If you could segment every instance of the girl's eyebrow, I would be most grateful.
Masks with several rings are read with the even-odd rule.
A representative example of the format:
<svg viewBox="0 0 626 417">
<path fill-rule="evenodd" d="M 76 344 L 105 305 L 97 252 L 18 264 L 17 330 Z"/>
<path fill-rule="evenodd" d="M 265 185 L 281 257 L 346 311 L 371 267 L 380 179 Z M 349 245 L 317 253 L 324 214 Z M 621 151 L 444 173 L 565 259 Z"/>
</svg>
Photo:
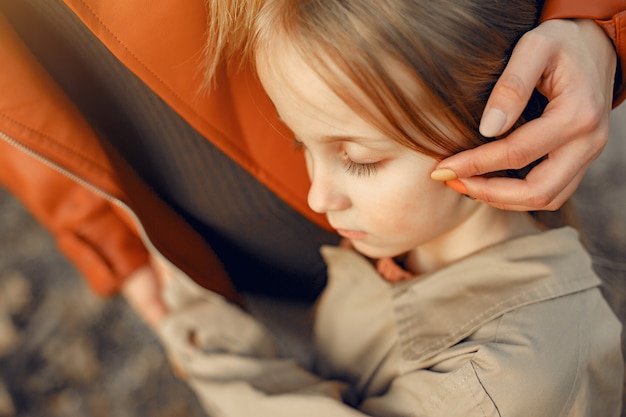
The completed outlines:
<svg viewBox="0 0 626 417">
<path fill-rule="evenodd" d="M 365 142 L 367 146 L 375 149 L 378 148 L 382 148 L 382 146 L 376 146 L 377 140 L 373 139 L 368 139 L 363 137 L 347 135 L 331 135 L 327 136 L 323 136 L 321 139 L 323 143 L 345 142 L 349 142 L 360 143 Z M 301 150 L 306 149 L 306 145 L 300 140 L 294 136 L 292 139 L 292 145 L 293 149 L 297 150 Z"/>
<path fill-rule="evenodd" d="M 352 142 L 365 145 L 365 146 L 373 148 L 387 148 L 390 139 L 383 137 L 370 137 L 355 135 L 328 135 L 321 137 L 322 141 L 330 143 L 335 142 Z"/>
</svg>

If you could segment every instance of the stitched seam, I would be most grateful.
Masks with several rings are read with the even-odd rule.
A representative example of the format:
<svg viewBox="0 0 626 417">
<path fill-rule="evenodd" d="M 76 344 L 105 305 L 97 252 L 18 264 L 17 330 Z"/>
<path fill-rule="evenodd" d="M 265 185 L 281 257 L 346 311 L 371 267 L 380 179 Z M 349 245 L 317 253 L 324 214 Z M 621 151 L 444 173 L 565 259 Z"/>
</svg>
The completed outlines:
<svg viewBox="0 0 626 417">
<path fill-rule="evenodd" d="M 414 354 L 420 357 L 425 353 L 431 351 L 434 347 L 438 348 L 445 345 L 440 340 L 448 341 L 453 340 L 464 334 L 477 323 L 481 322 L 490 317 L 496 312 L 500 314 L 504 314 L 514 309 L 520 308 L 527 305 L 554 298 L 560 296 L 551 293 L 539 298 L 528 299 L 525 303 L 516 304 L 516 300 L 520 300 L 525 298 L 529 292 L 529 290 L 519 295 L 508 298 L 492 306 L 480 314 L 459 326 L 459 330 L 442 339 L 438 339 L 437 341 L 426 346 L 419 352 L 413 351 Z M 572 288 L 574 284 L 585 279 L 585 276 L 569 283 L 571 285 L 561 285 L 561 287 Z M 514 302 L 508 309 L 500 310 L 500 306 Z M 405 346 L 409 346 L 411 340 L 415 339 L 415 336 L 402 343 Z M 575 292 L 583 291 L 588 288 L 576 288 Z M 403 329 L 407 326 L 401 325 Z M 544 288 L 549 287 L 549 285 L 542 287 Z M 403 324 L 407 320 L 402 320 Z"/>
<path fill-rule="evenodd" d="M 583 357 L 582 349 L 583 349 L 581 341 L 589 340 L 589 338 L 585 338 L 582 333 L 583 329 L 578 321 L 578 334 L 579 340 L 577 352 L 577 365 L 575 377 L 574 381 L 571 382 L 571 386 L 568 395 L 567 400 L 564 404 L 562 409 L 561 416 L 567 416 L 571 410 L 576 400 L 576 388 L 580 385 L 580 381 L 583 370 L 582 355 Z"/>
<path fill-rule="evenodd" d="M 91 7 L 83 0 L 79 0 L 80 2 L 91 15 L 100 25 L 135 61 L 149 73 L 170 93 L 177 98 L 180 104 L 188 111 L 194 114 L 197 114 L 185 101 L 184 99 L 168 86 L 168 84 L 140 59 L 99 17 Z M 237 145 L 234 141 L 225 141 L 227 146 L 236 150 L 237 156 L 248 166 L 247 170 L 255 175 L 253 172 L 253 168 L 258 171 L 259 167 L 249 157 L 245 151 L 245 147 Z M 272 184 L 283 192 L 295 197 L 296 196 L 285 187 L 280 185 L 280 182 L 275 179 L 268 171 L 263 170 L 264 175 L 271 179 Z M 204 123 L 211 124 L 200 116 Z M 221 132 L 220 135 L 224 136 Z"/>
<path fill-rule="evenodd" d="M 80 2 L 91 15 L 100 25 L 135 61 L 158 81 L 162 87 L 163 87 L 171 94 L 178 99 L 179 103 L 192 113 L 197 115 L 197 114 L 175 90 L 171 89 L 167 83 L 135 54 L 131 50 L 99 17 L 91 7 L 83 0 L 79 0 Z M 239 157 L 244 157 L 250 164 L 250 160 L 245 155 L 244 148 L 239 146 L 233 142 L 227 141 L 228 145 L 236 149 L 239 154 Z M 209 123 L 205 120 L 200 116 L 204 123 Z"/>
<path fill-rule="evenodd" d="M 170 92 L 175 96 L 182 102 L 184 103 L 181 97 L 177 94 L 171 89 L 167 85 L 162 78 L 161 78 L 144 63 L 138 56 L 134 54 L 112 30 L 102 21 L 91 7 L 83 0 L 79 0 L 92 16 L 100 25 L 103 28 L 117 41 L 117 43 L 145 69 L 152 75 Z"/>
<path fill-rule="evenodd" d="M 498 416 L 502 416 L 498 408 L 493 399 L 489 394 L 478 375 L 475 362 L 470 358 L 470 364 L 474 373 L 476 379 L 482 388 L 483 392 L 489 399 L 493 405 L 498 415 Z M 488 415 L 481 402 L 475 395 L 473 391 L 471 391 L 471 394 L 474 399 L 476 404 L 479 406 L 483 416 L 488 416 Z"/>
<path fill-rule="evenodd" d="M 38 130 L 24 124 L 13 118 L 6 115 L 7 114 L 0 113 L 0 117 L 11 122 L 24 129 L 30 132 L 49 140 L 52 145 L 60 150 L 79 158 L 95 167 L 99 170 L 104 172 L 109 173 L 105 165 L 103 165 L 96 160 L 88 157 L 87 154 L 82 154 L 69 147 L 63 145 L 58 142 L 52 137 Z"/>
<path fill-rule="evenodd" d="M 428 406 L 430 410 L 434 410 L 446 401 L 454 392 L 454 391 L 458 391 L 458 388 L 462 386 L 467 386 L 467 382 L 470 376 L 465 372 L 464 372 L 461 379 L 457 382 L 443 395 L 439 393 L 432 401 L 432 403 Z M 451 389 L 453 392 L 450 392 Z"/>
</svg>

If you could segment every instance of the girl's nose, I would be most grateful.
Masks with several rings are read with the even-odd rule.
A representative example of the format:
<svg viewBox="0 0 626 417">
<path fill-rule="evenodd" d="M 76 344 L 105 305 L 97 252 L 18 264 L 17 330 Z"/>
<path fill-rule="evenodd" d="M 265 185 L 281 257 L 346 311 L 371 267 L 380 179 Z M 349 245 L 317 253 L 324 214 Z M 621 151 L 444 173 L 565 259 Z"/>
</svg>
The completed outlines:
<svg viewBox="0 0 626 417">
<path fill-rule="evenodd" d="M 318 176 L 312 175 L 312 183 L 308 195 L 308 204 L 312 210 L 318 213 L 325 213 L 333 211 L 346 210 L 350 205 L 350 201 L 345 192 L 341 191 L 341 187 L 334 181 L 330 175 L 324 176 Z"/>
</svg>

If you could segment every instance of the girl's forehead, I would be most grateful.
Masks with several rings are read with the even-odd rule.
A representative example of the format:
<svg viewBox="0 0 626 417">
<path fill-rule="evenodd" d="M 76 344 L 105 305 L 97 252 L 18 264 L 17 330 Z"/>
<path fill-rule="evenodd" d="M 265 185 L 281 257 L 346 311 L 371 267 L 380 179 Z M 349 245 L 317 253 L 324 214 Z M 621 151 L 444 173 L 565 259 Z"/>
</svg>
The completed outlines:
<svg viewBox="0 0 626 417">
<path fill-rule="evenodd" d="M 327 119 L 343 119 L 346 115 L 354 112 L 333 90 L 328 84 L 293 47 L 291 47 L 283 41 L 261 49 L 261 52 L 256 55 L 256 64 L 258 76 L 266 91 L 274 103 L 283 119 L 287 119 L 285 112 L 304 112 L 310 116 L 323 116 Z M 352 90 L 351 94 L 359 96 L 360 102 L 366 106 L 369 100 L 347 77 L 337 70 L 333 72 L 334 81 Z"/>
<path fill-rule="evenodd" d="M 341 58 L 321 55 L 311 59 L 305 58 L 298 48 L 287 36 L 280 36 L 262 45 L 255 54 L 257 71 L 261 82 L 284 122 L 294 131 L 294 119 L 316 121 L 316 127 L 320 127 L 324 124 L 337 136 L 345 135 L 359 137 L 358 130 L 371 132 L 372 127 L 379 132 L 385 132 L 384 136 L 414 149 L 416 144 L 423 149 L 427 149 L 429 154 L 440 154 L 440 149 L 433 145 L 431 139 L 420 130 L 411 124 L 411 119 L 417 111 L 423 120 L 430 119 L 430 125 L 450 137 L 459 135 L 453 132 L 452 126 L 442 120 L 439 107 L 429 100 L 414 72 L 394 59 L 385 60 L 386 76 L 391 77 L 396 85 L 402 86 L 403 93 L 410 96 L 415 105 L 409 110 L 393 100 L 393 96 L 385 96 L 376 105 L 368 85 L 359 85 L 341 70 Z M 384 82 L 381 75 L 381 80 L 372 79 L 372 82 Z M 398 127 L 404 131 L 399 133 Z"/>
</svg>

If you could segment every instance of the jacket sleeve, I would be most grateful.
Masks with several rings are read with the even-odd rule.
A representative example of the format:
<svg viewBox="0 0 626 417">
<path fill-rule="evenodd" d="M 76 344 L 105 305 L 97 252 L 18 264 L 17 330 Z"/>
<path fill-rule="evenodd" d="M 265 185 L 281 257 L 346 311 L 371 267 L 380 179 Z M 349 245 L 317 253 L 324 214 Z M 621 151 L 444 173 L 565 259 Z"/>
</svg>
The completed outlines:
<svg viewBox="0 0 626 417">
<path fill-rule="evenodd" d="M 162 293 L 171 313 L 159 324 L 158 333 L 174 368 L 194 391 L 205 410 L 213 417 L 257 416 L 262 417 L 316 417 L 325 415 L 335 417 L 353 417 L 366 416 L 362 412 L 344 403 L 348 388 L 347 384 L 339 381 L 326 380 L 306 370 L 293 360 L 279 357 L 271 336 L 267 329 L 249 314 L 214 293 L 203 290 L 178 277 L 167 284 Z"/>
<path fill-rule="evenodd" d="M 498 417 L 498 410 L 487 393 L 470 361 L 462 360 L 466 365 L 444 372 L 421 370 L 399 374 L 396 328 L 387 285 L 383 280 L 369 280 L 376 272 L 364 258 L 337 248 L 324 248 L 324 257 L 332 263 L 333 274 L 351 272 L 325 292 L 316 308 L 318 322 L 315 340 L 317 362 L 315 373 L 305 369 L 295 361 L 279 356 L 273 346 L 271 334 L 250 315 L 212 293 L 200 294 L 197 288 L 188 286 L 184 280 L 171 281 L 164 290 L 164 297 L 172 312 L 160 325 L 158 333 L 175 367 L 194 391 L 207 412 L 213 417 L 235 417 L 252 415 L 260 417 L 322 416 L 337 417 L 373 416 L 378 417 L 417 416 L 440 417 Z M 330 338 L 338 338 L 333 353 L 323 347 Z M 346 359 L 356 365 L 353 369 L 332 363 Z M 334 319 L 343 323 L 340 327 L 323 325 Z"/>
<path fill-rule="evenodd" d="M 115 206 L 42 163 L 35 161 L 28 154 L 14 148 L 5 141 L 0 140 L 0 183 L 5 186 L 54 237 L 58 248 L 74 265 L 85 278 L 93 291 L 103 296 L 113 295 L 119 290 L 125 277 L 129 275 L 137 268 L 148 263 L 148 254 L 141 242 L 119 215 Z"/>
<path fill-rule="evenodd" d="M 55 238 L 59 249 L 68 257 L 87 280 L 92 289 L 101 295 L 111 295 L 119 289 L 124 278 L 148 261 L 148 253 L 127 217 L 113 201 L 104 197 L 107 192 L 114 194 L 112 173 L 98 158 L 104 156 L 96 144 L 95 134 L 77 110 L 38 64 L 0 13 L 0 59 L 2 66 L 0 73 L 0 183 L 22 202 L 30 212 Z M 79 164 L 88 177 L 102 185 L 104 192 L 100 195 L 78 183 L 66 172 L 54 166 L 54 160 L 74 161 L 75 166 Z M 61 137 L 70 138 L 71 148 L 62 146 Z"/>
<path fill-rule="evenodd" d="M 468 336 L 447 348 L 414 354 L 399 337 L 399 332 L 429 317 L 421 316 L 403 320 L 396 314 L 408 304 L 422 301 L 409 291 L 396 291 L 380 278 L 368 260 L 348 249 L 324 247 L 322 252 L 329 265 L 329 283 L 315 309 L 316 374 L 305 370 L 294 361 L 277 356 L 267 330 L 239 308 L 211 294 L 202 296 L 188 295 L 183 281 L 175 281 L 165 288 L 166 300 L 184 296 L 178 308 L 161 323 L 159 333 L 173 362 L 178 365 L 210 415 L 216 417 L 256 416 L 260 417 L 317 416 L 342 417 L 374 416 L 379 417 L 417 416 L 430 417 L 492 417 L 520 415 L 545 416 L 618 416 L 620 411 L 623 368 L 619 337 L 621 325 L 595 287 L 524 305 L 484 322 Z M 410 295 L 399 304 L 395 304 L 403 293 Z M 415 337 L 429 337 L 423 328 Z M 471 314 L 466 320 L 473 323 L 477 318 Z"/>
<path fill-rule="evenodd" d="M 593 1 L 583 0 L 546 0 L 542 10 L 541 21 L 563 18 L 587 18 L 594 19 L 611 39 L 615 47 L 618 59 L 618 65 L 616 73 L 613 104 L 615 108 L 626 99 L 626 0 L 597 0 Z"/>
</svg>

